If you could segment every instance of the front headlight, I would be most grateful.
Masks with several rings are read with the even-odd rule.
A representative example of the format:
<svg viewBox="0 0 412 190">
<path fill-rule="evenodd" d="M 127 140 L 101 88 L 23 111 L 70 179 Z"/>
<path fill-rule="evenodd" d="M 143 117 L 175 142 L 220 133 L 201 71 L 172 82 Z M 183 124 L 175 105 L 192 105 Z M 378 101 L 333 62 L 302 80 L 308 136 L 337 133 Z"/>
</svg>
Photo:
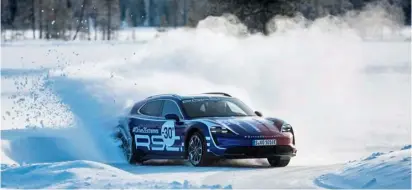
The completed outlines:
<svg viewBox="0 0 412 190">
<path fill-rule="evenodd" d="M 281 132 L 292 132 L 292 126 L 289 124 L 284 123 L 281 128 Z"/>
<path fill-rule="evenodd" d="M 212 128 L 211 126 L 211 130 L 210 128 L 211 133 L 215 133 L 226 134 L 230 132 L 227 128 L 219 126 L 213 126 Z"/>
</svg>

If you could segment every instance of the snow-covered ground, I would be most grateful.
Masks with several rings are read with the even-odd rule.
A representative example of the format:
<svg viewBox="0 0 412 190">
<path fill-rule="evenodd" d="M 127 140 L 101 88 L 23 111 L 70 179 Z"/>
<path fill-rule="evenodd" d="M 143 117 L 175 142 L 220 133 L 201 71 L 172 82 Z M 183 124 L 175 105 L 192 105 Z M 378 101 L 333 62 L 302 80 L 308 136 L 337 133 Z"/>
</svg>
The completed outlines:
<svg viewBox="0 0 412 190">
<path fill-rule="evenodd" d="M 221 18 L 208 18 L 194 30 L 180 29 L 172 30 L 144 43 L 138 42 L 62 42 L 54 41 L 8 42 L 1 45 L 1 186 L 5 188 L 411 188 L 411 99 L 411 78 L 410 41 L 365 41 L 351 28 L 332 19 L 320 20 L 303 29 L 298 23 L 268 37 L 257 35 L 239 37 L 243 32 L 242 26 L 232 24 Z M 223 91 L 233 94 L 264 114 L 284 118 L 292 124 L 296 132 L 298 154 L 286 168 L 269 168 L 265 159 L 224 161 L 210 167 L 195 168 L 182 161 L 150 161 L 138 167 L 126 164 L 116 142 L 110 138 L 111 130 L 126 107 L 135 101 L 150 95 L 160 93 L 198 93 L 208 91 Z"/>
<path fill-rule="evenodd" d="M 334 189 L 338 188 L 349 189 L 361 189 L 365 188 L 369 189 L 386 188 L 396 189 L 411 188 L 411 145 L 407 145 L 400 150 L 394 151 L 387 153 L 376 152 L 372 154 L 364 159 L 350 162 L 336 172 L 325 174 L 315 179 L 315 183 L 321 187 Z"/>
<path fill-rule="evenodd" d="M 162 33 L 158 28 L 146 27 L 140 27 L 136 28 L 127 28 L 120 30 L 112 31 L 111 40 L 123 41 L 125 43 L 131 43 L 144 42 L 150 40 L 154 38 Z M 2 30 L 1 35 L 2 41 L 20 41 L 20 44 L 33 43 L 33 39 L 40 37 L 40 31 L 37 30 L 34 32 L 35 38 L 33 38 L 33 30 Z M 79 32 L 76 38 L 77 42 L 89 40 L 94 41 L 105 41 L 108 37 L 101 31 L 94 31 L 90 31 L 90 36 L 84 32 Z M 73 39 L 74 35 L 75 35 L 76 31 L 67 30 L 65 33 L 65 38 L 69 40 Z M 83 42 L 85 44 L 89 44 L 84 42 Z"/>
</svg>

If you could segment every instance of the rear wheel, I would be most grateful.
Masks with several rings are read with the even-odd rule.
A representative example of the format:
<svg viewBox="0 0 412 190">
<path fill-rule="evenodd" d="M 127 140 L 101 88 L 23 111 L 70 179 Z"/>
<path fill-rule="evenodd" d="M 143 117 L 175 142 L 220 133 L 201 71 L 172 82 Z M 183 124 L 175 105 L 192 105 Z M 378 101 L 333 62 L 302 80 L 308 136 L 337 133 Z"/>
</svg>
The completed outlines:
<svg viewBox="0 0 412 190">
<path fill-rule="evenodd" d="M 206 142 L 204 137 L 201 133 L 197 132 L 196 132 L 190 137 L 189 141 L 188 146 L 187 152 L 188 150 L 188 158 L 190 162 L 193 166 L 204 166 L 208 164 L 208 161 L 206 157 Z"/>
<path fill-rule="evenodd" d="M 268 160 L 269 164 L 273 167 L 284 167 L 288 165 L 290 161 L 290 158 L 284 158 L 277 156 L 279 157 L 274 157 L 268 158 Z"/>
<path fill-rule="evenodd" d="M 129 141 L 122 132 L 120 138 L 122 142 L 122 147 L 124 155 L 129 164 L 133 164 L 142 163 L 137 153 L 135 144 L 134 139 L 134 134 L 131 134 L 131 138 Z"/>
</svg>

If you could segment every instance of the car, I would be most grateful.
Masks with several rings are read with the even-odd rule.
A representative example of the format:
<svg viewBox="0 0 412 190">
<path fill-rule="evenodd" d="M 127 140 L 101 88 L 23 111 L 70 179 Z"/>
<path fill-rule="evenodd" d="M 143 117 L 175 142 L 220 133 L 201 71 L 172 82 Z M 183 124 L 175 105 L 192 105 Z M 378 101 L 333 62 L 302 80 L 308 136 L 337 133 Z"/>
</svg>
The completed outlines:
<svg viewBox="0 0 412 190">
<path fill-rule="evenodd" d="M 224 159 L 266 158 L 272 167 L 283 167 L 288 165 L 292 157 L 296 156 L 295 134 L 291 125 L 283 120 L 271 117 L 265 117 L 258 111 L 254 111 L 239 99 L 222 92 L 211 92 L 193 95 L 162 94 L 151 96 L 136 103 L 128 110 L 128 114 L 120 119 L 117 128 L 119 140 L 127 161 L 131 164 L 138 164 L 151 159 L 182 159 L 187 160 L 194 166 L 206 166 L 217 160 Z"/>
</svg>

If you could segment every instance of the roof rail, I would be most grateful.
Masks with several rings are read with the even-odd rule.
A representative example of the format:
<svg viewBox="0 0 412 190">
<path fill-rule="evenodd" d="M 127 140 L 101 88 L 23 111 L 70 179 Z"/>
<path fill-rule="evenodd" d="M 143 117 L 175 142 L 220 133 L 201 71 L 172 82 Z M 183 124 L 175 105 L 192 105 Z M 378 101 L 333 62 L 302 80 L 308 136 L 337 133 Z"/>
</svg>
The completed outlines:
<svg viewBox="0 0 412 190">
<path fill-rule="evenodd" d="M 156 94 L 158 95 L 153 95 L 146 98 L 150 98 L 162 96 L 167 96 L 180 97 L 176 94 Z"/>
<path fill-rule="evenodd" d="M 221 95 L 229 97 L 232 97 L 230 94 L 222 92 L 208 92 L 206 93 L 201 93 L 204 94 L 212 94 Z"/>
</svg>

